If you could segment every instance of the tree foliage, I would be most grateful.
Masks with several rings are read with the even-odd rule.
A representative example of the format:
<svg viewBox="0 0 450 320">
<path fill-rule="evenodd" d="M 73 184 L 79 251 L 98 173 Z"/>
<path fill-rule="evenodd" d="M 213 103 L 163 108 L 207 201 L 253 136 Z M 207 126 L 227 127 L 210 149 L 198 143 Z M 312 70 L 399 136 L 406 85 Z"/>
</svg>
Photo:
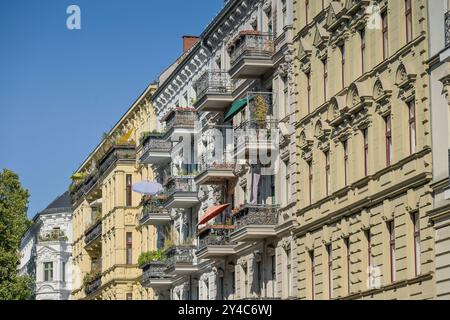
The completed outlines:
<svg viewBox="0 0 450 320">
<path fill-rule="evenodd" d="M 23 189 L 20 183 L 19 178 L 14 172 L 4 169 L 0 174 L 0 300 L 21 300 L 28 299 L 31 294 L 32 279 L 27 276 L 19 276 L 17 271 L 20 261 L 19 251 L 18 251 L 22 237 L 29 226 L 30 222 L 27 218 L 27 210 L 29 194 L 27 190 Z"/>
</svg>

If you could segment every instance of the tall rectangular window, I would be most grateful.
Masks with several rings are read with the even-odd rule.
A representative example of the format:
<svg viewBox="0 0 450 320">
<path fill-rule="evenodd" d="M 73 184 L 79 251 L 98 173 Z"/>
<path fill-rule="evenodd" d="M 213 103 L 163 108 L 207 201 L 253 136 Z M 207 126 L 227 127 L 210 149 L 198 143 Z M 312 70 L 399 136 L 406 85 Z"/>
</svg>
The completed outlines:
<svg viewBox="0 0 450 320">
<path fill-rule="evenodd" d="M 133 263 L 132 258 L 132 234 L 131 232 L 127 232 L 126 235 L 126 264 L 131 264 Z"/>
<path fill-rule="evenodd" d="M 348 148 L 348 141 L 346 140 L 344 141 L 343 142 L 344 162 L 344 183 L 346 187 L 348 184 L 348 163 L 349 159 Z"/>
<path fill-rule="evenodd" d="M 44 262 L 44 281 L 48 282 L 49 281 L 53 281 L 53 262 Z"/>
<path fill-rule="evenodd" d="M 410 0 L 405 0 L 405 15 L 406 39 L 407 43 L 411 41 L 413 37 L 413 33 L 412 14 L 412 1 Z"/>
<path fill-rule="evenodd" d="M 66 282 L 66 262 L 62 262 L 62 282 Z"/>
<path fill-rule="evenodd" d="M 328 82 L 328 63 L 327 59 L 325 59 L 322 61 L 323 65 L 323 77 L 324 95 L 324 102 L 328 101 L 327 100 L 327 96 Z"/>
<path fill-rule="evenodd" d="M 308 115 L 311 111 L 311 79 L 311 75 L 309 71 L 307 74 L 306 72 L 307 84 L 307 105 Z"/>
<path fill-rule="evenodd" d="M 282 25 L 284 28 L 287 24 L 287 13 L 286 0 L 281 0 L 282 12 Z"/>
<path fill-rule="evenodd" d="M 359 33 L 360 33 L 361 46 L 360 51 L 361 49 L 361 66 L 362 74 L 364 74 L 365 70 L 366 56 L 365 58 L 366 52 L 366 37 L 365 30 L 363 29 L 361 29 Z"/>
<path fill-rule="evenodd" d="M 350 238 L 348 237 L 344 239 L 345 257 L 346 261 L 347 281 L 347 291 L 349 295 L 351 292 L 351 257 Z"/>
<path fill-rule="evenodd" d="M 327 258 L 328 276 L 328 291 L 329 299 L 332 299 L 333 297 L 333 268 L 332 263 L 333 259 L 332 252 L 332 246 L 333 245 L 330 244 L 326 245 Z"/>
<path fill-rule="evenodd" d="M 261 261 L 258 261 L 256 264 L 256 274 L 257 288 L 256 293 L 259 295 L 257 296 L 261 296 L 262 290 L 262 274 L 261 265 Z"/>
<path fill-rule="evenodd" d="M 308 24 L 309 24 L 309 0 L 305 0 L 305 23 Z"/>
<path fill-rule="evenodd" d="M 387 11 L 386 11 L 381 14 L 382 21 L 382 42 L 383 56 L 383 60 L 387 59 L 389 55 L 389 51 L 388 53 L 389 47 L 389 43 L 388 24 L 388 18 Z"/>
<path fill-rule="evenodd" d="M 309 204 L 312 204 L 312 197 L 313 179 L 313 175 L 312 160 L 311 160 L 307 162 L 308 170 L 308 184 L 309 200 Z"/>
<path fill-rule="evenodd" d="M 126 177 L 126 206 L 132 206 L 132 176 L 131 174 L 127 174 Z"/>
<path fill-rule="evenodd" d="M 386 162 L 386 166 L 390 166 L 392 161 L 392 140 L 391 121 L 391 116 L 389 115 L 384 118 L 385 126 L 385 134 Z"/>
<path fill-rule="evenodd" d="M 364 128 L 366 129 L 363 129 L 363 134 L 364 152 L 364 175 L 367 176 L 368 176 L 369 170 L 369 145 L 368 132 L 368 128 Z"/>
<path fill-rule="evenodd" d="M 235 295 L 236 291 L 236 274 L 233 270 L 232 275 L 232 294 Z"/>
<path fill-rule="evenodd" d="M 395 241 L 396 241 L 394 220 L 387 222 L 387 224 L 389 235 L 389 249 L 390 257 L 389 255 L 390 263 L 390 271 L 391 281 L 394 282 L 396 281 L 396 245 Z"/>
<path fill-rule="evenodd" d="M 289 91 L 288 82 L 287 78 L 284 78 L 283 80 L 284 94 L 283 99 L 284 97 L 284 116 L 288 116 L 290 112 L 289 111 Z"/>
<path fill-rule="evenodd" d="M 292 267 L 291 254 L 291 250 L 287 250 L 286 253 L 286 260 L 287 278 L 287 282 L 288 296 L 291 297 L 292 297 Z"/>
<path fill-rule="evenodd" d="M 415 275 L 417 276 L 421 274 L 421 254 L 420 233 L 420 217 L 419 212 L 414 212 L 411 217 L 413 222 L 414 246 L 414 259 Z"/>
<path fill-rule="evenodd" d="M 225 300 L 224 282 L 224 278 L 223 277 L 219 277 L 218 280 L 219 284 L 218 285 L 218 289 L 220 296 L 219 294 L 219 299 L 224 300 Z"/>
<path fill-rule="evenodd" d="M 290 171 L 290 161 L 288 160 L 284 162 L 285 166 L 285 183 L 286 181 L 285 188 L 285 193 L 286 191 L 285 198 L 285 204 L 288 205 L 289 203 L 290 196 L 291 192 L 291 187 L 290 174 L 289 169 Z"/>
<path fill-rule="evenodd" d="M 371 234 L 371 230 L 369 229 L 370 230 L 366 230 L 365 233 L 367 245 L 367 259 L 368 267 L 369 269 L 372 265 L 372 243 Z"/>
<path fill-rule="evenodd" d="M 346 61 L 345 56 L 345 44 L 343 44 L 338 48 L 340 49 L 341 57 L 341 79 L 342 89 L 346 88 L 345 87 L 345 65 Z"/>
<path fill-rule="evenodd" d="M 276 289 L 276 257 L 277 256 L 273 255 L 271 257 L 271 273 L 272 291 L 272 295 L 273 299 L 275 297 Z"/>
<path fill-rule="evenodd" d="M 417 146 L 416 137 L 416 121 L 415 100 L 411 100 L 408 104 L 409 120 L 409 131 L 410 149 L 410 153 L 412 154 L 416 152 L 416 144 Z"/>
<path fill-rule="evenodd" d="M 311 278 L 311 300 L 314 300 L 315 298 L 315 257 L 314 250 L 311 250 L 309 253 L 310 262 L 311 266 L 310 272 Z"/>
<path fill-rule="evenodd" d="M 331 152 L 327 151 L 324 153 L 325 157 L 325 169 L 326 195 L 329 196 L 330 194 L 331 179 L 330 160 L 330 153 Z"/>
</svg>

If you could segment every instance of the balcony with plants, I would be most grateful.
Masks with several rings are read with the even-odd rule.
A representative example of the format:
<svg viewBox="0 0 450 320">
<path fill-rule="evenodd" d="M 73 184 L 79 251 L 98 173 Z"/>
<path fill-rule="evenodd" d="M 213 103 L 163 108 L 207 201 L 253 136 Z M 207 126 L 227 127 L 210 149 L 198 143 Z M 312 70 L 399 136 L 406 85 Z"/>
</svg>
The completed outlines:
<svg viewBox="0 0 450 320">
<path fill-rule="evenodd" d="M 160 165 L 161 164 L 170 162 L 171 157 L 170 153 L 172 148 L 172 142 L 165 140 L 165 133 L 158 133 L 154 132 L 144 134 L 141 140 L 142 149 L 141 153 L 140 162 L 144 164 Z"/>
<path fill-rule="evenodd" d="M 193 132 L 197 119 L 197 115 L 196 110 L 192 107 L 177 107 L 171 111 L 165 116 L 163 120 L 166 124 L 166 130 L 167 132 L 166 137 L 170 137 L 171 135 L 179 133 L 188 133 Z"/>
<path fill-rule="evenodd" d="M 101 216 L 100 214 L 95 217 L 91 223 L 87 225 L 86 230 L 84 234 L 85 236 L 84 240 L 85 244 L 85 249 L 89 251 L 97 251 L 101 250 L 102 223 Z"/>
<path fill-rule="evenodd" d="M 227 256 L 235 254 L 234 248 L 236 244 L 235 242 L 231 241 L 230 234 L 235 228 L 235 226 L 231 224 L 226 223 L 224 224 L 217 224 L 209 225 L 199 230 L 198 235 L 199 242 L 197 253 L 196 251 L 197 258 L 202 259 L 206 259 L 223 258 Z"/>
<path fill-rule="evenodd" d="M 228 51 L 230 58 L 231 67 L 229 73 L 232 79 L 243 79 L 259 77 L 271 70 L 274 66 L 272 58 L 275 52 L 275 48 L 273 35 L 271 34 L 253 30 L 245 30 L 240 32 L 231 42 L 228 47 Z"/>
<path fill-rule="evenodd" d="M 41 233 L 38 238 L 38 242 L 40 243 L 57 242 L 67 242 L 68 238 L 66 234 L 63 230 L 57 229 L 48 232 L 42 233 Z"/>
<path fill-rule="evenodd" d="M 279 210 L 280 206 L 278 205 L 264 204 L 245 204 L 233 210 L 233 218 L 235 229 L 232 233 L 231 236 L 232 241 L 242 242 L 259 240 L 276 235 L 275 228 L 278 223 Z"/>
<path fill-rule="evenodd" d="M 102 276 L 101 269 L 93 269 L 93 270 L 85 275 L 83 279 L 83 284 L 86 296 L 87 295 L 88 296 L 96 292 L 101 287 L 102 283 Z"/>
<path fill-rule="evenodd" d="M 183 243 L 185 244 L 180 245 L 176 245 L 170 246 L 166 249 L 165 253 L 166 261 L 166 273 L 170 275 L 182 275 L 189 274 L 194 272 L 198 270 L 196 263 L 194 262 L 195 252 L 196 247 L 188 242 Z"/>
<path fill-rule="evenodd" d="M 194 107 L 197 112 L 223 112 L 233 101 L 233 97 L 232 95 L 234 87 L 228 72 L 224 70 L 206 70 L 200 77 L 194 85 L 196 92 L 197 99 L 194 104 Z"/>
<path fill-rule="evenodd" d="M 164 206 L 164 204 L 167 200 L 167 196 L 164 194 L 157 194 L 159 195 L 145 196 L 144 195 L 141 203 L 142 211 L 140 218 L 140 225 L 152 225 L 156 226 L 161 225 L 165 225 L 171 221 L 170 212 Z"/>
<path fill-rule="evenodd" d="M 139 267 L 142 269 L 142 273 L 141 284 L 146 287 L 158 288 L 163 287 L 167 287 L 171 285 L 172 281 L 172 277 L 166 273 L 166 258 L 163 250 L 157 250 L 155 251 L 145 252 L 141 254 L 138 260 Z"/>
<path fill-rule="evenodd" d="M 167 199 L 164 204 L 165 207 L 169 209 L 176 208 L 191 208 L 199 203 L 198 194 L 198 189 L 194 179 L 198 169 L 197 165 L 193 164 L 186 165 L 184 164 L 180 166 L 173 165 L 171 169 L 172 175 L 167 178 L 164 184 L 166 191 Z"/>
</svg>

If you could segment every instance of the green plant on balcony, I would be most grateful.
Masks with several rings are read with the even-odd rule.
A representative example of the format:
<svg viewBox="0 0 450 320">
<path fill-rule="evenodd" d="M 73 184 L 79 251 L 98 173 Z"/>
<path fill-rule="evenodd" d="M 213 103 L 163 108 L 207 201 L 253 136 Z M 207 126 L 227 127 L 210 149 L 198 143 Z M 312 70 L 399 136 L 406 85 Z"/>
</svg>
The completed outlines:
<svg viewBox="0 0 450 320">
<path fill-rule="evenodd" d="M 162 261 L 166 260 L 165 259 L 164 250 L 154 250 L 156 251 L 142 252 L 138 259 L 138 264 L 140 268 L 144 267 L 146 265 L 151 262 Z"/>
<path fill-rule="evenodd" d="M 256 95 L 254 98 L 254 102 L 252 106 L 252 112 L 254 115 L 256 124 L 259 126 L 263 126 L 266 122 L 268 111 L 268 107 L 267 102 L 264 96 L 262 95 Z"/>
<path fill-rule="evenodd" d="M 85 274 L 85 276 L 83 278 L 83 285 L 86 286 L 86 285 L 90 284 L 96 280 L 101 277 L 101 271 L 97 270 L 95 270 Z"/>
<path fill-rule="evenodd" d="M 63 241 L 68 241 L 68 237 L 66 235 L 64 231 L 60 230 L 53 230 L 53 231 L 43 234 L 39 235 L 39 240 L 42 242 Z"/>
</svg>

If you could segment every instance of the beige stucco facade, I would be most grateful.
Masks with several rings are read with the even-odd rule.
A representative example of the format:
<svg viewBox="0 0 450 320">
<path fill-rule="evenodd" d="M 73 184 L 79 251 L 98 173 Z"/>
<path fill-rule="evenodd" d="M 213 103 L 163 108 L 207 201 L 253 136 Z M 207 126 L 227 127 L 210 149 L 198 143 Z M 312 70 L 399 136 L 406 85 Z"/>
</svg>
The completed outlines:
<svg viewBox="0 0 450 320">
<path fill-rule="evenodd" d="M 84 162 L 73 177 L 74 181 L 71 190 L 74 211 L 73 220 L 74 244 L 73 256 L 74 268 L 74 288 L 71 296 L 76 299 L 127 300 L 125 299 L 145 300 L 154 298 L 152 291 L 141 287 L 139 280 L 142 273 L 137 264 L 139 255 L 142 251 L 154 246 L 154 229 L 150 226 L 141 227 L 138 222 L 142 211 L 141 202 L 141 195 L 132 191 L 133 183 L 153 179 L 153 172 L 136 161 L 137 144 L 143 132 L 154 130 L 156 122 L 154 112 L 149 99 L 155 90 L 155 86 L 150 86 L 139 98 Z"/>
<path fill-rule="evenodd" d="M 309 9 L 304 1 L 296 1 L 295 41 L 297 45 L 295 100 L 298 112 L 297 123 L 299 194 L 297 215 L 299 226 L 295 231 L 298 264 L 298 298 L 305 299 L 427 299 L 435 297 L 434 276 L 434 232 L 427 214 L 432 205 L 432 191 L 429 185 L 432 175 L 430 104 L 428 87 L 429 77 L 424 63 L 429 57 L 427 24 L 428 14 L 426 1 L 411 1 L 412 8 L 409 13 L 403 1 L 375 1 L 382 15 L 368 9 L 369 1 L 323 1 L 327 6 L 323 9 L 321 1 L 309 1 Z M 408 24 L 412 24 L 412 30 L 407 40 Z"/>
</svg>

